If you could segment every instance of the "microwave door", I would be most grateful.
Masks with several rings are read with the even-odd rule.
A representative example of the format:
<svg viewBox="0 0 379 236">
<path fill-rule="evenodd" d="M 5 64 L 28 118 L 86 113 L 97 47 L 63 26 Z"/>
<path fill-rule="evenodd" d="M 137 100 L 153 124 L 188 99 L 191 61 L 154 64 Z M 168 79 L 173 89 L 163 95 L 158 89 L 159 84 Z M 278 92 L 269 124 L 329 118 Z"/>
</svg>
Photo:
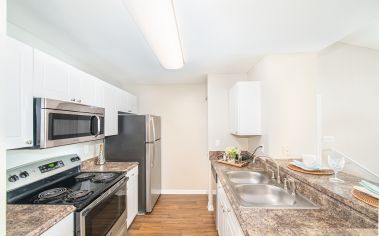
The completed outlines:
<svg viewBox="0 0 379 236">
<path fill-rule="evenodd" d="M 43 119 L 39 119 L 43 122 L 40 128 L 40 148 L 45 148 L 64 145 L 82 142 L 85 142 L 103 138 L 104 136 L 104 117 L 102 116 L 85 113 L 72 112 L 56 110 L 44 109 Z"/>
</svg>

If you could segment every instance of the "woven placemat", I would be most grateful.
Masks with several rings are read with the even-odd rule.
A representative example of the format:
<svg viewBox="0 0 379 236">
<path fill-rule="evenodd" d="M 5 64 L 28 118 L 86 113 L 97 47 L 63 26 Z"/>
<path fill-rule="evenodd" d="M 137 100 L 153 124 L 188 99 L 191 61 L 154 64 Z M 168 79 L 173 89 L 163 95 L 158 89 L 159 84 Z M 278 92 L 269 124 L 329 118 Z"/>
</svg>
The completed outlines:
<svg viewBox="0 0 379 236">
<path fill-rule="evenodd" d="M 332 175 L 334 173 L 333 170 L 326 169 L 322 170 L 315 170 L 309 171 L 311 170 L 305 170 L 301 168 L 291 164 L 290 163 L 287 167 L 292 170 L 303 173 L 307 174 L 318 175 Z"/>
<path fill-rule="evenodd" d="M 373 197 L 356 189 L 353 189 L 352 192 L 351 192 L 354 197 L 363 202 L 364 202 L 369 205 L 374 207 L 379 208 L 379 199 Z"/>
<path fill-rule="evenodd" d="M 233 166 L 238 167 L 240 168 L 245 166 L 248 165 L 248 162 L 244 161 L 240 163 L 235 163 L 222 160 L 218 160 L 217 162 Z"/>
</svg>

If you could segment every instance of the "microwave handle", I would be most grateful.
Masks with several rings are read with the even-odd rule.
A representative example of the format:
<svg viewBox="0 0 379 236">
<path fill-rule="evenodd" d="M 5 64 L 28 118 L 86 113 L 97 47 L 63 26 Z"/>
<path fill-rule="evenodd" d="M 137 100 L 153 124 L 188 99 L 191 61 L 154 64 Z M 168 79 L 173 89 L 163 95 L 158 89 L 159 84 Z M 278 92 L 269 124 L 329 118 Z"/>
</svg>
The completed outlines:
<svg viewBox="0 0 379 236">
<path fill-rule="evenodd" d="M 101 130 L 101 120 L 99 116 L 96 116 L 97 120 L 97 132 L 95 136 L 96 138 L 99 134 L 100 136 Z"/>
</svg>

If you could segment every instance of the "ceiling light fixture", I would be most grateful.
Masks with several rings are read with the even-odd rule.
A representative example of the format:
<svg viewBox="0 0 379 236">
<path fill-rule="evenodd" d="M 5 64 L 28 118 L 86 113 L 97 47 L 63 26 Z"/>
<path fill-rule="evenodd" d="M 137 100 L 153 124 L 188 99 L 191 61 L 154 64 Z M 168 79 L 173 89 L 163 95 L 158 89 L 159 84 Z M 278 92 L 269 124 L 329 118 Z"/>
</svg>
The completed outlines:
<svg viewBox="0 0 379 236">
<path fill-rule="evenodd" d="M 163 67 L 167 69 L 179 69 L 183 67 L 184 63 L 180 39 L 174 9 L 173 0 L 123 0 L 128 10 L 134 19 L 152 49 Z"/>
</svg>

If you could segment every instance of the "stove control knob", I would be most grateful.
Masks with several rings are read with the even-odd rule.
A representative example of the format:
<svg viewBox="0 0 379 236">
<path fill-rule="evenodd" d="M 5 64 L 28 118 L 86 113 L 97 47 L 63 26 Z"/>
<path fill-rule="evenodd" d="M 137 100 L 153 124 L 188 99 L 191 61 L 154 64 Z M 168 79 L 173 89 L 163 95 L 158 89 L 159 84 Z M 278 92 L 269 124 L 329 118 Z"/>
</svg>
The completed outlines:
<svg viewBox="0 0 379 236">
<path fill-rule="evenodd" d="M 70 159 L 72 161 L 70 162 L 80 161 L 80 158 L 78 157 L 74 157 Z"/>
<path fill-rule="evenodd" d="M 10 182 L 14 182 L 18 180 L 20 178 L 16 175 L 13 175 L 8 178 L 8 179 Z"/>
<path fill-rule="evenodd" d="M 26 171 L 24 171 L 20 173 L 20 177 L 23 178 L 25 178 L 29 176 L 29 173 Z"/>
</svg>

